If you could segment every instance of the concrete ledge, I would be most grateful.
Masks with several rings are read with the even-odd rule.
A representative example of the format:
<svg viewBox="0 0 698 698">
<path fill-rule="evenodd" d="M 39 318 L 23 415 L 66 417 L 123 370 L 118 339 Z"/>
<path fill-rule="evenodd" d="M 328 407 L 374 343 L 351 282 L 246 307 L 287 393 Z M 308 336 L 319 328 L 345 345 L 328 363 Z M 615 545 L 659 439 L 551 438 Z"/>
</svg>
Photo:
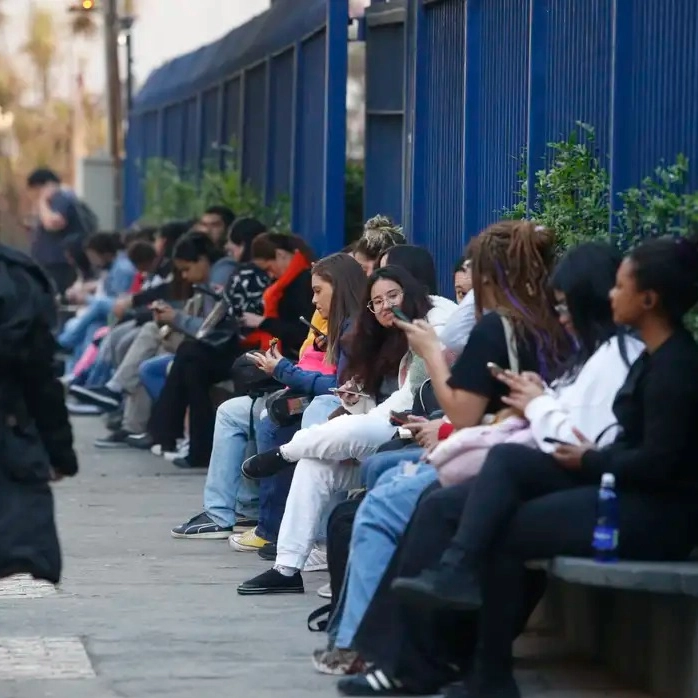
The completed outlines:
<svg viewBox="0 0 698 698">
<path fill-rule="evenodd" d="M 559 557 L 542 565 L 552 576 L 567 582 L 605 588 L 647 592 L 660 594 L 698 597 L 698 562 L 673 562 L 669 563 L 637 562 L 600 563 L 584 558 Z"/>
<path fill-rule="evenodd" d="M 664 563 L 639 562 L 599 563 L 589 559 L 561 557 L 550 561 L 534 561 L 528 567 L 547 570 L 551 578 L 545 601 L 546 612 L 554 627 L 562 632 L 569 648 L 580 654 L 600 661 L 631 686 L 645 690 L 660 698 L 698 698 L 698 611 L 698 562 Z"/>
</svg>

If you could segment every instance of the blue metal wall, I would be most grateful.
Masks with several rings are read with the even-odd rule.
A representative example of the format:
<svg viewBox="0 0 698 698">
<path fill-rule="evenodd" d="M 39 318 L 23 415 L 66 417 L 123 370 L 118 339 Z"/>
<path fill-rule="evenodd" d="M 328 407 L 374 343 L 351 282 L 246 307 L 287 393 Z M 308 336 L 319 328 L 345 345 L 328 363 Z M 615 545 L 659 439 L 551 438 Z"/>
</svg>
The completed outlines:
<svg viewBox="0 0 698 698">
<path fill-rule="evenodd" d="M 368 11 L 366 19 L 366 115 L 365 150 L 366 171 L 365 180 L 365 217 L 369 218 L 380 213 L 391 216 L 395 221 L 401 221 L 403 213 L 403 144 L 405 89 L 405 1 L 392 3 L 375 3 Z"/>
<path fill-rule="evenodd" d="M 344 240 L 344 185 L 346 134 L 347 27 L 348 0 L 277 0 L 271 9 L 216 42 L 174 60 L 152 73 L 134 101 L 126 142 L 124 211 L 127 224 L 139 218 L 143 209 L 142 174 L 148 158 L 168 158 L 183 172 L 197 175 L 205 163 L 239 167 L 244 178 L 269 202 L 284 194 L 291 198 L 293 228 L 310 242 L 320 255 L 342 248 Z"/>
<path fill-rule="evenodd" d="M 511 205 L 518 187 L 517 173 L 524 153 L 531 186 L 535 171 L 543 167 L 548 143 L 565 138 L 580 120 L 595 127 L 599 155 L 610 168 L 613 192 L 623 191 L 651 173 L 662 160 L 673 162 L 679 152 L 698 163 L 698 2 L 686 0 L 408 0 L 404 38 L 406 74 L 403 141 L 398 146 L 386 135 L 373 147 L 370 132 L 367 138 L 367 184 L 378 186 L 385 161 L 405 161 L 403 218 L 411 239 L 430 248 L 436 257 L 443 291 L 451 289 L 451 267 L 464 242 L 499 217 L 500 212 Z M 389 70 L 368 64 L 386 81 Z M 390 204 L 378 194 L 366 193 L 384 207 Z M 698 169 L 693 168 L 692 185 L 698 187 Z M 392 75 L 400 72 L 391 64 Z"/>
</svg>

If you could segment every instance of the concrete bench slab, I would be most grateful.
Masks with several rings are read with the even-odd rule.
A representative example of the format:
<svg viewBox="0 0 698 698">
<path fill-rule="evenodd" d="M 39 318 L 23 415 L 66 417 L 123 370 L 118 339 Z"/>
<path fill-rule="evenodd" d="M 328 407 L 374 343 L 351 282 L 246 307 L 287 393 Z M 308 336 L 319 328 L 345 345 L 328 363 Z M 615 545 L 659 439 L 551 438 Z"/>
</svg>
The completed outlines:
<svg viewBox="0 0 698 698">
<path fill-rule="evenodd" d="M 655 593 L 660 594 L 698 597 L 698 562 L 637 562 L 623 561 L 615 563 L 599 563 L 591 559 L 567 557 L 558 557 L 546 563 L 545 567 L 550 574 L 566 582 L 598 587 Z"/>
</svg>

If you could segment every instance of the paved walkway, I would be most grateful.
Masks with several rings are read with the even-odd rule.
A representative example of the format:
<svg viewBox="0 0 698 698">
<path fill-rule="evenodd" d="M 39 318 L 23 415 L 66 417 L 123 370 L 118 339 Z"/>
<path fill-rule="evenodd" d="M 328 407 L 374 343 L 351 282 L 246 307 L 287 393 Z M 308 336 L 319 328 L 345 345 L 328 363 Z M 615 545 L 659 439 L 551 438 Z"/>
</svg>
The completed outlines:
<svg viewBox="0 0 698 698">
<path fill-rule="evenodd" d="M 13 580 L 0 583 L 0 698 L 144 698 L 154 696 L 173 698 L 294 698 L 335 695 L 334 679 L 314 674 L 307 657 L 323 638 L 306 631 L 306 615 L 323 602 L 313 592 L 328 579 L 325 574 L 306 574 L 306 596 L 245 598 L 236 595 L 235 585 L 266 568 L 255 554 L 232 553 L 225 542 L 178 542 L 169 536 L 170 527 L 199 510 L 204 474 L 180 472 L 163 460 L 130 451 L 97 452 L 90 443 L 101 432 L 99 419 L 83 418 L 74 422 L 83 471 L 77 479 L 56 486 L 59 521 L 64 549 L 64 580 L 58 593 L 46 585 Z M 527 696 L 546 698 L 640 697 L 636 693 L 611 691 L 613 684 L 595 670 L 552 666 L 536 659 L 526 660 L 522 674 Z"/>
</svg>

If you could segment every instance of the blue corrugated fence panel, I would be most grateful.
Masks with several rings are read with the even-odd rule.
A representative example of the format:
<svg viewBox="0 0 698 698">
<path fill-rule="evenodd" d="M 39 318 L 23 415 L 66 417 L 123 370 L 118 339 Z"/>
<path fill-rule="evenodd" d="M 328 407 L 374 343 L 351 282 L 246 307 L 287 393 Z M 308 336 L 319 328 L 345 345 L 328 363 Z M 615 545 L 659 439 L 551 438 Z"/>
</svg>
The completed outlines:
<svg viewBox="0 0 698 698">
<path fill-rule="evenodd" d="M 698 4 L 693 0 L 645 0 L 632 4 L 632 16 L 629 28 L 632 38 L 632 71 L 627 77 L 629 84 L 626 121 L 618 127 L 624 129 L 630 148 L 628 161 L 619 165 L 627 172 L 628 184 L 637 184 L 642 177 L 651 174 L 660 161 L 673 162 L 678 153 L 685 153 L 692 161 L 691 186 L 698 187 L 698 55 Z M 619 22 L 625 22 L 624 17 L 619 17 Z"/>
<path fill-rule="evenodd" d="M 200 133 L 199 115 L 198 112 L 198 100 L 195 98 L 187 100 L 184 104 L 184 132 L 185 136 L 183 154 L 183 167 L 186 172 L 193 173 L 198 169 L 199 163 L 199 142 L 200 138 L 196 135 Z"/>
<path fill-rule="evenodd" d="M 399 222 L 403 219 L 402 204 L 402 192 L 403 118 L 400 114 L 392 116 L 367 116 L 365 143 L 366 159 L 365 182 L 365 219 L 381 213 L 388 216 Z"/>
<path fill-rule="evenodd" d="M 402 221 L 403 193 L 403 141 L 405 85 L 404 81 L 405 65 L 405 25 L 403 20 L 392 23 L 372 23 L 369 18 L 366 37 L 366 123 L 365 148 L 365 218 L 381 213 L 390 216 L 397 221 Z"/>
<path fill-rule="evenodd" d="M 366 86 L 366 102 L 372 111 L 402 111 L 404 106 L 403 102 L 404 88 L 404 53 L 405 47 L 403 22 L 394 24 L 378 24 L 373 26 L 369 25 L 367 29 L 366 64 L 367 81 Z"/>
<path fill-rule="evenodd" d="M 501 209 L 511 206 L 518 188 L 517 172 L 520 168 L 520 156 L 526 144 L 528 75 L 528 22 L 529 4 L 527 0 L 483 0 L 480 4 L 480 71 L 478 97 L 479 111 L 471 117 L 478 147 L 476 162 L 466 162 L 466 168 L 474 167 L 475 173 L 469 170 L 469 176 L 477 181 L 477 215 L 469 211 L 467 235 L 472 236 L 500 217 Z"/>
<path fill-rule="evenodd" d="M 240 137 L 241 81 L 239 76 L 225 83 L 224 87 L 223 106 L 223 146 L 234 148 L 236 161 L 240 162 Z M 224 149 L 224 163 L 228 158 L 231 154 Z"/>
<path fill-rule="evenodd" d="M 185 112 L 183 103 L 179 103 L 166 108 L 163 113 L 164 143 L 164 150 L 163 157 L 173 163 L 179 168 L 183 167 L 184 159 L 184 143 L 186 135 L 185 130 L 184 116 Z"/>
<path fill-rule="evenodd" d="M 214 161 L 217 156 L 217 151 L 214 147 L 220 140 L 221 129 L 220 110 L 220 92 L 219 87 L 205 92 L 202 96 L 202 151 L 201 155 L 204 162 Z"/>
<path fill-rule="evenodd" d="M 442 0 L 425 5 L 424 30 L 426 36 L 427 54 L 417 60 L 424 60 L 424 75 L 426 90 L 423 115 L 416 137 L 424 139 L 424 163 L 415 163 L 415 167 L 423 167 L 425 173 L 423 190 L 414 192 L 415 215 L 411 232 L 414 242 L 428 247 L 435 258 L 441 288 L 444 292 L 452 286 L 451 272 L 454 261 L 462 252 L 464 240 L 463 193 L 464 179 L 463 146 L 464 116 L 464 76 L 465 26 L 466 0 Z"/>
<path fill-rule="evenodd" d="M 242 172 L 243 180 L 250 183 L 256 192 L 263 192 L 265 184 L 267 132 L 267 66 L 265 62 L 245 73 L 245 83 L 244 95 L 245 101 L 242 152 Z"/>
<path fill-rule="evenodd" d="M 581 121 L 594 127 L 599 157 L 606 164 L 608 154 L 612 64 L 612 3 L 607 0 L 557 0 L 549 3 L 547 40 L 545 119 L 545 134 L 547 143 L 563 140 L 575 129 L 575 122 Z"/>
<path fill-rule="evenodd" d="M 295 51 L 291 49 L 271 60 L 271 75 L 269 117 L 270 123 L 267 161 L 268 165 L 266 197 L 269 202 L 282 195 L 290 196 L 291 186 L 291 171 L 293 155 L 293 124 L 294 62 Z"/>
<path fill-rule="evenodd" d="M 297 86 L 297 98 L 300 102 L 297 112 L 300 122 L 296 131 L 297 135 L 294 189 L 294 218 L 297 222 L 299 230 L 319 254 L 324 253 L 323 220 L 324 172 L 323 156 L 325 144 L 325 128 L 324 124 L 325 106 L 326 32 L 323 30 L 301 44 L 299 51 L 300 72 L 302 76 L 301 84 Z"/>
<path fill-rule="evenodd" d="M 124 202 L 124 222 L 128 226 L 138 220 L 141 214 L 141 207 L 140 194 L 141 190 L 140 159 L 142 143 L 142 116 L 134 116 L 129 121 L 125 142 L 126 156 L 124 163 L 123 180 Z"/>
</svg>

